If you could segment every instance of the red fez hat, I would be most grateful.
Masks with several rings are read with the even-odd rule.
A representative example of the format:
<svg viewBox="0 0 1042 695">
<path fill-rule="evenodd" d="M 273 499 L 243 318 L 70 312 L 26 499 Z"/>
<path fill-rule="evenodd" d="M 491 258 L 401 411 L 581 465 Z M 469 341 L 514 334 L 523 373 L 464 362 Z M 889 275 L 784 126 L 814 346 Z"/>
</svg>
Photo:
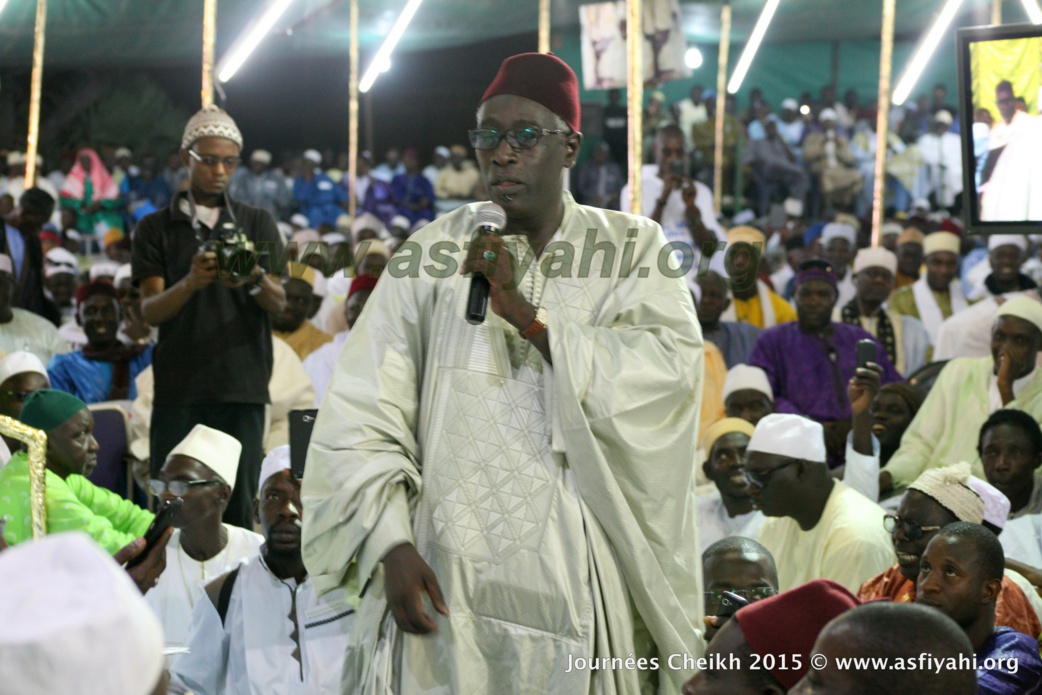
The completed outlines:
<svg viewBox="0 0 1042 695">
<path fill-rule="evenodd" d="M 353 278 L 349 290 L 347 298 L 349 298 L 359 291 L 372 291 L 376 286 L 378 278 L 367 273 L 363 273 Z"/>
<path fill-rule="evenodd" d="M 75 298 L 77 310 L 89 297 L 96 295 L 103 295 L 112 297 L 119 303 L 120 297 L 116 288 L 110 281 L 104 280 L 94 280 L 79 287 L 76 292 Z"/>
<path fill-rule="evenodd" d="M 534 53 L 524 53 L 507 58 L 502 64 L 497 75 L 484 94 L 479 104 L 497 95 L 508 94 L 524 97 L 541 104 L 563 119 L 569 128 L 576 133 L 580 130 L 581 114 L 577 76 L 564 61 L 552 54 Z"/>
<path fill-rule="evenodd" d="M 791 590 L 750 604 L 740 609 L 734 616 L 754 653 L 761 655 L 802 654 L 801 669 L 786 668 L 795 664 L 790 660 L 776 659 L 772 662 L 779 668 L 768 669 L 786 689 L 792 688 L 807 672 L 812 648 L 819 634 L 826 624 L 848 610 L 860 605 L 860 601 L 843 586 L 831 580 L 817 579 Z"/>
<path fill-rule="evenodd" d="M 940 225 L 940 231 L 950 232 L 959 236 L 963 236 L 963 228 L 954 220 L 950 218 L 945 218 Z"/>
</svg>

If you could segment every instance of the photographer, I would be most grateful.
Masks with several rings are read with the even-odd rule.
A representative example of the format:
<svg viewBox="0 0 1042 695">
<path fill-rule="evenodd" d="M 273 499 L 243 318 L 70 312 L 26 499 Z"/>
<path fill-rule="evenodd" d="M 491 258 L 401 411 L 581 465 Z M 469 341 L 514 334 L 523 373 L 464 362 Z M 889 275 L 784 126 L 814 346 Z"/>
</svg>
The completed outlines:
<svg viewBox="0 0 1042 695">
<path fill-rule="evenodd" d="M 225 193 L 244 141 L 232 117 L 213 105 L 200 111 L 187 123 L 179 156 L 189 171 L 190 189 L 175 196 L 169 207 L 143 218 L 134 233 L 132 279 L 141 289 L 143 318 L 160 329 L 154 356 L 155 390 L 151 429 L 151 460 L 154 475 L 175 445 L 199 423 L 230 434 L 242 443 L 237 482 L 224 517 L 226 522 L 249 528 L 261 460 L 265 407 L 273 361 L 270 315 L 282 312 L 286 298 L 280 282 L 282 246 L 274 220 L 267 211 L 230 201 Z"/>
</svg>

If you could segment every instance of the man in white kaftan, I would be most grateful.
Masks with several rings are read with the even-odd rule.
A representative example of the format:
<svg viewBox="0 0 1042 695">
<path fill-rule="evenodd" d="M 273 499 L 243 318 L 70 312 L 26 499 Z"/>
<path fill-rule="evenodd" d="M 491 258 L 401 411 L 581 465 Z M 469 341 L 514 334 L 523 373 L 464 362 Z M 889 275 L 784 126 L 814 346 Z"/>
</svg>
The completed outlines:
<svg viewBox="0 0 1042 695">
<path fill-rule="evenodd" d="M 433 278 L 432 249 L 463 246 L 473 232 L 478 204 L 467 205 L 431 223 L 405 243 L 390 263 L 342 352 L 313 431 L 303 486 L 305 562 L 320 591 L 356 578 L 363 591 L 356 633 L 348 652 L 343 693 L 652 693 L 677 691 L 690 674 L 665 668 L 668 654 L 701 654 L 698 546 L 694 528 L 694 458 L 702 375 L 702 341 L 689 292 L 680 278 L 664 276 L 656 259 L 671 255 L 660 227 L 646 219 L 578 205 L 563 189 L 563 169 L 573 165 L 579 147 L 577 86 L 571 70 L 555 56 L 528 54 L 508 59 L 479 109 L 480 137 L 472 135 L 487 186 L 508 213 L 502 244 L 494 234 L 481 266 L 474 248 L 462 267 L 492 273 L 488 318 L 476 327 L 463 320 L 472 279 L 449 270 Z M 387 610 L 404 579 L 391 567 L 399 552 L 417 553 L 424 584 L 415 592 L 417 617 Z M 575 669 L 573 659 L 628 657 L 661 657 L 661 671 Z M 622 251 L 631 243 L 634 266 L 650 269 L 623 277 L 605 253 L 592 256 L 589 271 L 580 272 L 582 247 L 596 243 Z M 570 133 L 544 137 L 529 149 L 501 140 L 523 122 Z M 503 277 L 510 265 L 488 265 L 514 243 L 525 272 L 515 290 Z M 550 243 L 532 267 L 531 227 L 519 216 L 527 210 L 545 216 L 536 244 Z M 555 82 L 571 82 L 574 99 L 543 99 L 537 88 L 555 89 Z M 531 305 L 523 322 L 507 307 Z M 527 86 L 514 79 L 518 71 L 533 77 Z M 403 278 L 403 268 L 428 269 Z"/>
</svg>

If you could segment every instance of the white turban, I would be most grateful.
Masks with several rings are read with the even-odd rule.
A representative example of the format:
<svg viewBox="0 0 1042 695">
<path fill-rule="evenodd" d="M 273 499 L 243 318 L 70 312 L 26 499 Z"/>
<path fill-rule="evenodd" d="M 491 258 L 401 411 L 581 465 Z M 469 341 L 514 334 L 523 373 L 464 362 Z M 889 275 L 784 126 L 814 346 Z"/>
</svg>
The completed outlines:
<svg viewBox="0 0 1042 695">
<path fill-rule="evenodd" d="M 822 425 L 802 416 L 791 414 L 770 414 L 761 419 L 757 425 L 747 448 L 747 453 L 757 452 L 803 460 L 824 463 L 827 458 Z"/>
<path fill-rule="evenodd" d="M 831 240 L 839 238 L 847 240 L 853 249 L 857 244 L 857 230 L 851 225 L 839 222 L 834 222 L 826 224 L 822 231 L 822 244 L 827 245 Z"/>
<path fill-rule="evenodd" d="M 162 671 L 164 638 L 160 623 L 129 576 L 84 533 L 65 531 L 0 552 L 0 616 L 4 616 L 0 637 L 0 694 L 49 695 L 72 693 L 79 695 L 147 695 L 153 692 Z"/>
<path fill-rule="evenodd" d="M 243 145 L 243 140 L 240 130 L 230 115 L 218 106 L 210 105 L 197 112 L 189 121 L 185 128 L 181 143 L 181 149 L 188 149 L 200 139 L 213 137 L 226 139 L 232 141 L 241 149 Z"/>
<path fill-rule="evenodd" d="M 240 442 L 234 437 L 218 430 L 199 424 L 169 453 L 168 458 L 177 455 L 195 459 L 209 468 L 231 487 L 235 485 L 242 447 Z"/>
<path fill-rule="evenodd" d="M 50 379 L 43 362 L 35 355 L 27 351 L 17 351 L 8 354 L 0 360 L 0 385 L 13 376 L 24 373 L 36 373 Z"/>
<path fill-rule="evenodd" d="M 994 234 L 988 237 L 988 251 L 992 250 L 1001 246 L 1010 245 L 1017 247 L 1022 251 L 1027 251 L 1028 247 L 1028 239 L 1025 235 L 1003 234 Z"/>
</svg>

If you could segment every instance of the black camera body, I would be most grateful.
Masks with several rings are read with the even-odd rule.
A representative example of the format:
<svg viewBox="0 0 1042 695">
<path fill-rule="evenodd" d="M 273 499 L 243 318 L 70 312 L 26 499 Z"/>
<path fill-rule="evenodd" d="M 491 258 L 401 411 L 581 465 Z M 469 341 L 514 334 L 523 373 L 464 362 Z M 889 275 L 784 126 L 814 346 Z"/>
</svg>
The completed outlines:
<svg viewBox="0 0 1042 695">
<path fill-rule="evenodd" d="M 259 259 L 252 243 L 240 229 L 216 238 L 204 241 L 201 246 L 202 251 L 215 253 L 218 266 L 218 273 L 220 277 L 235 280 L 244 280 L 250 277 Z"/>
</svg>

